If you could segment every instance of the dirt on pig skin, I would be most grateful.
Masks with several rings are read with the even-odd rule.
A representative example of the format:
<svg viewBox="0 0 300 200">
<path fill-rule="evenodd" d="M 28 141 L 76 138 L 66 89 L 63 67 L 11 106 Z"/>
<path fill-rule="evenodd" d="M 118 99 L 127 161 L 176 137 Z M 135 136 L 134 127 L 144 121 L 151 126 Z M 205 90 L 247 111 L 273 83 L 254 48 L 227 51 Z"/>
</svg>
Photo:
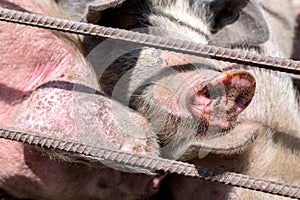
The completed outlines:
<svg viewBox="0 0 300 200">
<path fill-rule="evenodd" d="M 124 108 L 120 104 L 113 102 L 102 94 L 95 94 L 98 89 L 97 81 L 93 77 L 93 72 L 85 61 L 78 37 L 26 26 L 0 22 L 0 36 L 1 40 L 0 49 L 1 58 L 0 63 L 0 126 L 6 126 L 34 132 L 42 132 L 46 135 L 86 143 L 94 139 L 94 144 L 103 144 L 107 147 L 156 156 L 159 154 L 156 142 L 146 121 L 141 115 Z M 11 141 L 0 139 L 0 188 L 15 198 L 47 200 L 106 199 L 144 199 L 156 192 L 161 179 L 156 177 L 139 174 L 124 173 L 99 164 L 93 167 L 78 163 L 70 157 L 63 155 L 59 158 L 38 148 Z M 1 7 L 53 16 L 66 17 L 63 11 L 58 8 L 54 0 L 0 0 Z M 118 117 L 126 116 L 128 121 L 120 125 L 114 115 L 113 111 L 122 114 Z M 94 92 L 91 93 L 81 90 L 73 91 L 76 79 L 76 84 Z M 74 108 L 74 95 L 79 102 L 82 108 Z M 132 129 L 136 135 L 127 135 L 127 127 Z M 0 197 L 9 199 L 10 195 L 1 195 Z M 95 135 L 84 135 L 91 132 Z"/>
</svg>

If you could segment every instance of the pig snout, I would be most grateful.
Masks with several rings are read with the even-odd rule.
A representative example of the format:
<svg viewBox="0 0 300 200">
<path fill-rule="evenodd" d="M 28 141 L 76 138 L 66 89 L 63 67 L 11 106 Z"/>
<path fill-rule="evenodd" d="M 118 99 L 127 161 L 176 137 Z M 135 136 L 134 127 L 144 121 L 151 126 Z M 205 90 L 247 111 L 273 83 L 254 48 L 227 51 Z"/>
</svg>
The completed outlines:
<svg viewBox="0 0 300 200">
<path fill-rule="evenodd" d="M 154 97 L 160 106 L 173 115 L 180 117 L 184 117 L 191 115 L 201 121 L 201 124 L 205 124 L 215 130 L 215 128 L 224 130 L 231 128 L 236 121 L 238 116 L 249 104 L 254 96 L 256 83 L 254 77 L 248 72 L 244 70 L 234 70 L 223 72 L 208 70 L 182 72 L 177 74 L 166 80 L 159 83 L 154 86 Z"/>
</svg>

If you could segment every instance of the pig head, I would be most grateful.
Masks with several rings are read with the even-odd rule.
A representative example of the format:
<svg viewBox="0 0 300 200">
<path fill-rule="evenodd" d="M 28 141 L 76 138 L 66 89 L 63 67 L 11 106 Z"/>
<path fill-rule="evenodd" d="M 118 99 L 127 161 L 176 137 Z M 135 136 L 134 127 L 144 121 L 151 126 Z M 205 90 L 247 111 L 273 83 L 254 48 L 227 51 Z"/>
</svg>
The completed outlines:
<svg viewBox="0 0 300 200">
<path fill-rule="evenodd" d="M 99 79 L 100 86 L 109 96 L 138 111 L 146 117 L 158 138 L 162 155 L 168 158 L 186 160 L 198 155 L 200 146 L 204 154 L 211 151 L 224 154 L 243 151 L 257 135 L 256 125 L 251 123 L 236 124 L 238 115 L 249 105 L 255 92 L 255 79 L 249 72 L 242 70 L 221 71 L 230 64 L 213 61 L 207 58 L 200 58 L 154 49 L 131 45 L 120 42 L 97 40 L 93 38 L 85 37 L 85 45 L 88 50 L 94 49 L 88 54 L 88 59 L 92 62 Z M 119 28 L 131 29 L 156 35 L 173 38 L 179 38 L 205 44 L 210 43 L 221 46 L 236 47 L 250 44 L 254 47 L 258 46 L 267 40 L 269 36 L 268 29 L 261 12 L 256 2 L 240 1 L 213 1 L 209 2 L 195 1 L 188 2 L 172 1 L 95 1 L 89 4 L 87 14 L 87 20 L 102 25 Z M 187 12 L 174 17 L 172 13 L 181 12 L 181 6 Z M 251 30 L 256 30 L 251 34 L 246 34 Z M 231 37 L 237 33 L 238 37 Z M 190 9 L 193 5 L 196 9 Z M 231 12 L 226 11 L 229 7 Z"/>
</svg>

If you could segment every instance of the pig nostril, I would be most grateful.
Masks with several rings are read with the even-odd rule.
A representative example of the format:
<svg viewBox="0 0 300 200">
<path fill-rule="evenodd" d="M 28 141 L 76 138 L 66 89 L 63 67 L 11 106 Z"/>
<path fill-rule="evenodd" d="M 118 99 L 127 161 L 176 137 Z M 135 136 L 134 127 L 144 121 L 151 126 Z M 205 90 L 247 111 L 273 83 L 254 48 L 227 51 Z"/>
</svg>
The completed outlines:
<svg viewBox="0 0 300 200">
<path fill-rule="evenodd" d="M 98 182 L 98 186 L 105 189 L 106 188 L 110 187 L 109 186 L 106 182 L 107 181 L 101 180 L 99 181 Z"/>
</svg>

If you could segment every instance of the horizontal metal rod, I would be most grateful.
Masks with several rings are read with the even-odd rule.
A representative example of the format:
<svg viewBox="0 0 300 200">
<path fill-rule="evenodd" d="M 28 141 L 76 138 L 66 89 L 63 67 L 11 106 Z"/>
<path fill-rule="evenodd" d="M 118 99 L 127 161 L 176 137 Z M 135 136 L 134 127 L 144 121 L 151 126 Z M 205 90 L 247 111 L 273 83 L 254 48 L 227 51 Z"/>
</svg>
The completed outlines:
<svg viewBox="0 0 300 200">
<path fill-rule="evenodd" d="M 91 157 L 94 159 L 101 161 L 108 161 L 130 167 L 135 167 L 148 170 L 154 172 L 159 171 L 163 171 L 191 177 L 199 178 L 207 181 L 216 182 L 227 185 L 245 188 L 246 189 L 255 190 L 276 195 L 289 197 L 292 198 L 300 198 L 300 187 L 285 184 L 258 178 L 254 178 L 244 175 L 231 172 L 210 169 L 182 162 L 155 157 L 152 157 L 144 155 L 134 154 L 127 152 L 98 147 L 91 146 L 61 139 L 41 136 L 44 134 L 42 133 L 30 133 L 10 128 L 0 126 L 0 138 L 3 138 L 14 141 L 21 142 L 46 148 L 55 149 L 74 154 L 79 154 Z"/>
<path fill-rule="evenodd" d="M 86 23 L 67 20 L 63 19 L 40 15 L 0 8 L 0 20 L 20 24 L 66 32 L 107 38 L 124 41 L 150 47 L 158 48 L 203 57 L 208 57 L 213 59 L 232 62 L 240 64 L 252 66 L 296 74 L 300 74 L 300 62 L 292 60 L 261 55 L 259 54 L 245 51 L 200 44 L 193 42 L 167 38 L 141 33 L 119 29 L 100 26 Z"/>
</svg>

